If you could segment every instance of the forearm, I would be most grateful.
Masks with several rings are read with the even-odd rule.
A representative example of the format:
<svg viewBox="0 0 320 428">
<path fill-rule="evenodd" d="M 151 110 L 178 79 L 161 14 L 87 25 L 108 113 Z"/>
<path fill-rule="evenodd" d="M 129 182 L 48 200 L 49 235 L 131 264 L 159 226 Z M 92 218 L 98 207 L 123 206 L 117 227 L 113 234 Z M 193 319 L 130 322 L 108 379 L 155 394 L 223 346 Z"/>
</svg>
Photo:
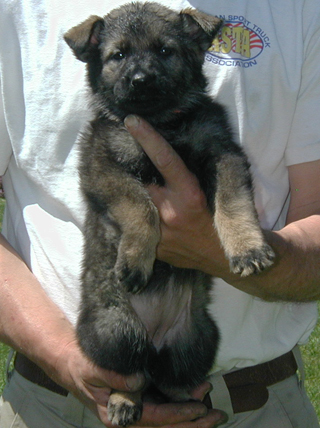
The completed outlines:
<svg viewBox="0 0 320 428">
<path fill-rule="evenodd" d="M 106 426 L 112 427 L 107 414 L 107 404 L 111 389 L 127 391 L 133 391 L 141 389 L 144 384 L 144 375 L 138 374 L 124 377 L 116 373 L 101 369 L 89 361 L 81 352 L 76 341 L 73 327 L 60 310 L 47 296 L 39 283 L 24 263 L 0 234 L 0 339 L 26 355 L 44 369 L 49 376 L 69 390 L 94 412 Z M 225 419 L 225 415 L 215 410 L 208 411 L 202 403 L 195 401 L 194 403 L 162 404 L 145 403 L 141 425 L 150 426 L 176 425 L 182 427 L 190 427 L 197 423 L 192 421 L 202 421 L 203 426 L 213 426 Z M 202 400 L 207 391 L 209 385 L 205 383 L 195 391 L 195 398 Z M 197 393 L 202 395 L 198 398 Z"/>
<path fill-rule="evenodd" d="M 274 250 L 276 254 L 274 265 L 263 273 L 246 277 L 241 277 L 230 272 L 229 263 L 225 256 L 218 237 L 212 222 L 212 218 L 208 210 L 204 209 L 202 204 L 192 201 L 190 196 L 186 199 L 197 209 L 189 210 L 171 205 L 168 201 L 171 196 L 167 189 L 150 189 L 160 211 L 162 220 L 161 226 L 162 238 L 157 251 L 158 258 L 175 266 L 183 268 L 189 268 L 201 270 L 215 277 L 219 277 L 235 287 L 243 291 L 266 300 L 277 301 L 305 301 L 318 300 L 320 296 L 320 216 L 313 213 L 308 213 L 305 218 L 299 219 L 290 218 L 291 222 L 279 231 L 265 231 L 267 241 Z M 174 195 L 173 204 L 178 200 L 178 196 Z"/>
<path fill-rule="evenodd" d="M 276 232 L 266 231 L 266 237 L 276 254 L 275 264 L 269 269 L 261 274 L 243 278 L 230 274 L 224 261 L 222 264 L 222 268 L 219 276 L 235 287 L 250 294 L 266 300 L 303 301 L 319 300 L 320 296 L 320 215 L 315 215 L 289 224 L 281 230 Z M 217 268 L 214 264 L 210 263 L 210 257 L 208 254 L 205 270 L 213 275 L 217 275 Z"/>
<path fill-rule="evenodd" d="M 48 374 L 53 373 L 56 367 L 56 363 L 64 348 L 68 346 L 75 341 L 74 329 L 63 313 L 48 297 L 35 277 L 5 239 L 1 235 L 0 240 L 0 339 L 26 355 L 44 369 Z"/>
</svg>

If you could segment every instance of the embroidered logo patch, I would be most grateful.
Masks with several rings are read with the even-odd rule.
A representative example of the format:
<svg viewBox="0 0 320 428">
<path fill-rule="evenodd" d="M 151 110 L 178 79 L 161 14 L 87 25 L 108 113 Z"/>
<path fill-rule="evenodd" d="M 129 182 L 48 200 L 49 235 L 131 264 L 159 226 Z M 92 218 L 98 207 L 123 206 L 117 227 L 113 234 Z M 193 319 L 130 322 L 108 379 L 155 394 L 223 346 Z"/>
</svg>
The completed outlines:
<svg viewBox="0 0 320 428">
<path fill-rule="evenodd" d="M 212 45 L 206 55 L 206 60 L 215 64 L 232 67 L 243 67 L 247 68 L 257 64 L 257 60 L 266 48 L 270 48 L 270 40 L 265 31 L 242 16 L 219 16 L 225 20 L 225 24 L 217 36 L 213 41 Z"/>
</svg>

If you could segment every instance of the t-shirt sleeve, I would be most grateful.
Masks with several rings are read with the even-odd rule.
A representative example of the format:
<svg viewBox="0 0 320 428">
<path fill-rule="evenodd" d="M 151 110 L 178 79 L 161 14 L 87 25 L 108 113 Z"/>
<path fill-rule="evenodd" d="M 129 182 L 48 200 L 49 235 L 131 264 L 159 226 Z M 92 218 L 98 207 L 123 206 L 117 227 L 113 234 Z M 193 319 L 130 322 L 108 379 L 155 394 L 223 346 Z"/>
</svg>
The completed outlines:
<svg viewBox="0 0 320 428">
<path fill-rule="evenodd" d="M 0 81 L 0 176 L 4 174 L 7 168 L 10 158 L 12 154 L 12 149 L 8 132 L 5 119 L 3 101 L 2 97 L 1 80 Z"/>
<path fill-rule="evenodd" d="M 295 113 L 293 120 L 285 156 L 286 165 L 288 166 L 320 159 L 320 74 L 319 70 L 320 58 L 320 13 L 315 13 L 311 0 L 305 2 L 304 26 L 305 30 L 304 47 L 304 62 L 302 70 L 300 90 L 297 101 Z"/>
</svg>

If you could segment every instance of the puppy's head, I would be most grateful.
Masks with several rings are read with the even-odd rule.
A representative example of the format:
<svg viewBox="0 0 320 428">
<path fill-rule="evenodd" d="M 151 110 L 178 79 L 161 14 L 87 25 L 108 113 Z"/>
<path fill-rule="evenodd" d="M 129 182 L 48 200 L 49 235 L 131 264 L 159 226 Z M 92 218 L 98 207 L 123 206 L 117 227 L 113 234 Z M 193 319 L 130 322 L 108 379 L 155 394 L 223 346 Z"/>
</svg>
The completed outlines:
<svg viewBox="0 0 320 428">
<path fill-rule="evenodd" d="M 109 111 L 123 118 L 130 113 L 135 113 L 148 118 L 166 110 L 182 107 L 191 94 L 204 90 L 206 82 L 201 70 L 205 53 L 223 22 L 219 18 L 206 15 L 193 9 L 187 9 L 177 13 L 163 6 L 153 3 L 131 3 L 117 8 L 104 17 L 92 16 L 66 33 L 65 39 L 78 59 L 88 64 L 89 81 L 101 113 Z"/>
</svg>

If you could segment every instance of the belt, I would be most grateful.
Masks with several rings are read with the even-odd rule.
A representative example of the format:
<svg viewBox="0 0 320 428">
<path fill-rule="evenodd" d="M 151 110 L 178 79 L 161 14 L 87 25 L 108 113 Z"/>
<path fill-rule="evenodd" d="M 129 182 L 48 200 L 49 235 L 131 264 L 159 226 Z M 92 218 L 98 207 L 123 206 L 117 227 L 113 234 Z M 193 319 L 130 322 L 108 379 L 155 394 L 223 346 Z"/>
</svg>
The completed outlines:
<svg viewBox="0 0 320 428">
<path fill-rule="evenodd" d="M 43 370 L 21 353 L 16 353 L 14 363 L 14 367 L 17 372 L 26 379 L 31 382 L 45 388 L 50 391 L 58 394 L 63 396 L 67 396 L 69 392 L 64 388 L 59 385 L 52 380 Z"/>
<path fill-rule="evenodd" d="M 271 361 L 254 366 L 241 369 L 224 375 L 223 377 L 229 391 L 234 413 L 240 413 L 259 409 L 267 402 L 269 394 L 267 387 L 282 381 L 290 377 L 296 373 L 298 367 L 292 351 L 287 353 Z M 57 394 L 64 396 L 68 396 L 68 391 L 56 383 L 46 375 L 44 371 L 22 354 L 17 352 L 14 365 L 17 372 L 26 379 Z M 207 396 L 205 402 L 208 407 L 212 407 L 209 396 Z"/>
<path fill-rule="evenodd" d="M 223 375 L 224 380 L 228 389 L 234 413 L 240 413 L 259 409 L 268 401 L 269 395 L 268 387 L 278 383 L 292 376 L 297 372 L 298 368 L 296 360 L 292 351 L 291 351 L 273 360 L 257 365 L 240 369 L 230 373 Z"/>
</svg>

